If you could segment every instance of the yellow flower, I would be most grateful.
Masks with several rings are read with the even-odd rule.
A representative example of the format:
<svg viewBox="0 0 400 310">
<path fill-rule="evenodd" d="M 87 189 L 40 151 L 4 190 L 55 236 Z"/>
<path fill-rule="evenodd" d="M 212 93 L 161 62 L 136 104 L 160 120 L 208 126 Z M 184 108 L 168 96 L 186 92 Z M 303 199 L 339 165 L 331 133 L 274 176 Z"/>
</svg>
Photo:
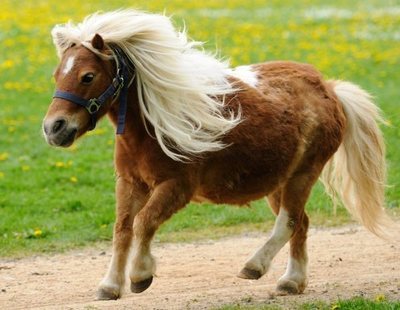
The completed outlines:
<svg viewBox="0 0 400 310">
<path fill-rule="evenodd" d="M 71 152 L 73 152 L 77 151 L 78 147 L 76 143 L 74 143 L 74 144 L 70 146 L 67 150 Z"/>
<path fill-rule="evenodd" d="M 37 227 L 34 231 L 34 236 L 36 237 L 40 237 L 42 234 L 42 230 L 38 228 Z"/>
<path fill-rule="evenodd" d="M 75 183 L 79 182 L 78 181 L 77 177 L 73 176 L 70 177 L 70 182 Z"/>
<path fill-rule="evenodd" d="M 67 162 L 59 161 L 55 162 L 54 165 L 55 167 L 60 168 L 66 168 L 71 167 L 73 163 L 72 160 L 68 160 Z"/>
<path fill-rule="evenodd" d="M 338 304 L 334 304 L 331 306 L 331 310 L 336 310 L 340 309 L 340 306 Z"/>
<path fill-rule="evenodd" d="M 7 60 L 6 60 L 1 64 L 1 68 L 8 69 L 12 68 L 15 64 L 15 62 L 13 60 L 9 59 Z"/>
<path fill-rule="evenodd" d="M 59 161 L 55 163 L 55 166 L 59 168 L 64 167 L 65 167 L 65 163 L 60 161 Z"/>
<path fill-rule="evenodd" d="M 375 301 L 378 302 L 382 302 L 386 300 L 386 296 L 383 294 L 379 294 L 375 297 Z"/>
<path fill-rule="evenodd" d="M 21 167 L 22 171 L 29 171 L 30 170 L 30 166 L 28 165 L 22 165 Z"/>
<path fill-rule="evenodd" d="M 4 161 L 8 159 L 9 155 L 8 153 L 4 152 L 5 153 L 0 153 L 0 161 Z"/>
<path fill-rule="evenodd" d="M 96 128 L 96 129 L 87 133 L 86 135 L 89 136 L 103 135 L 108 131 L 104 128 Z"/>
</svg>

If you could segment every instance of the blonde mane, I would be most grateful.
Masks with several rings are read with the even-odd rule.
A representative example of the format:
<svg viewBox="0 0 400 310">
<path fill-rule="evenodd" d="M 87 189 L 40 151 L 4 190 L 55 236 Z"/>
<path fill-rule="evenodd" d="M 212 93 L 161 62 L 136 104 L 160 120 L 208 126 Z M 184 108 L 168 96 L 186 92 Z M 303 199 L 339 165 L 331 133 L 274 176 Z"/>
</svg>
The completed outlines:
<svg viewBox="0 0 400 310">
<path fill-rule="evenodd" d="M 88 44 L 96 33 L 100 34 L 107 45 L 114 44 L 119 46 L 127 55 L 135 67 L 137 83 L 137 93 L 143 120 L 147 120 L 154 128 L 155 136 L 164 152 L 171 158 L 175 160 L 187 160 L 191 157 L 200 155 L 205 152 L 220 150 L 226 146 L 221 141 L 222 136 L 234 127 L 240 122 L 240 111 L 236 114 L 225 111 L 224 96 L 236 91 L 227 79 L 228 64 L 196 48 L 201 43 L 189 41 L 185 32 L 178 32 L 173 26 L 169 18 L 163 15 L 149 14 L 133 10 L 121 10 L 107 13 L 96 13 L 85 18 L 83 22 L 77 25 L 70 23 L 55 26 L 51 33 L 59 56 L 73 43 L 80 43 L 89 48 Z"/>
</svg>

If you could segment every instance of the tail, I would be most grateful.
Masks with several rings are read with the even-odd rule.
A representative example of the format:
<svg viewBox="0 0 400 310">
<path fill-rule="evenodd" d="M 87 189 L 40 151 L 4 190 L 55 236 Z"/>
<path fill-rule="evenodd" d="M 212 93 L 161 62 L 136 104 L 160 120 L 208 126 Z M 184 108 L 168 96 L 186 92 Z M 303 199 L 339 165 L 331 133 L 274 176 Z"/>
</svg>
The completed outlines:
<svg viewBox="0 0 400 310">
<path fill-rule="evenodd" d="M 379 109 L 372 101 L 371 96 L 359 87 L 348 82 L 338 81 L 330 81 L 335 93 L 342 104 L 347 121 L 344 139 L 338 150 L 324 168 L 321 178 L 327 192 L 335 200 L 338 195 L 348 211 L 368 229 L 373 233 L 381 237 L 385 235 L 384 228 L 391 222 L 384 210 L 384 195 L 386 175 L 385 152 L 385 147 L 382 134 L 378 126 L 378 122 L 384 122 Z"/>
</svg>

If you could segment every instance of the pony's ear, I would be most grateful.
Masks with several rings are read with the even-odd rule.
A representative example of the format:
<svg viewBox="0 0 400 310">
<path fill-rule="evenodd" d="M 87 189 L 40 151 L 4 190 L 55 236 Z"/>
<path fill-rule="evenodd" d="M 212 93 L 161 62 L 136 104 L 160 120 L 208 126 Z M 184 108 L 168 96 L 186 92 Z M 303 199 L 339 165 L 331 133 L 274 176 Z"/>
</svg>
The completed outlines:
<svg viewBox="0 0 400 310">
<path fill-rule="evenodd" d="M 93 47 L 94 48 L 98 50 L 102 50 L 103 49 L 105 44 L 103 39 L 100 35 L 96 33 L 94 37 L 92 38 L 91 43 Z"/>
<path fill-rule="evenodd" d="M 51 33 L 55 47 L 56 47 L 58 56 L 61 57 L 64 51 L 68 48 L 70 44 L 70 40 L 68 38 L 68 32 L 65 26 L 57 25 L 52 29 Z"/>
</svg>

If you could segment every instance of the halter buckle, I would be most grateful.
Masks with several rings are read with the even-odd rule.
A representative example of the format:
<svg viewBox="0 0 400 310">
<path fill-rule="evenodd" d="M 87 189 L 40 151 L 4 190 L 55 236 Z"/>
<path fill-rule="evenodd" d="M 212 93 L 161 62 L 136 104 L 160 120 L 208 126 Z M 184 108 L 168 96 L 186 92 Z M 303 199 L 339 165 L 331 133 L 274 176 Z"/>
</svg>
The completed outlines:
<svg viewBox="0 0 400 310">
<path fill-rule="evenodd" d="M 86 108 L 91 115 L 97 113 L 99 110 L 101 106 L 101 104 L 98 100 L 97 98 L 91 98 L 93 99 L 89 99 L 89 103 L 87 107 Z"/>
<path fill-rule="evenodd" d="M 117 74 L 117 77 L 113 79 L 113 84 L 116 89 L 113 95 L 113 98 L 116 98 L 119 94 L 121 90 L 124 86 L 124 80 L 123 76 L 119 76 L 119 74 Z"/>
</svg>

